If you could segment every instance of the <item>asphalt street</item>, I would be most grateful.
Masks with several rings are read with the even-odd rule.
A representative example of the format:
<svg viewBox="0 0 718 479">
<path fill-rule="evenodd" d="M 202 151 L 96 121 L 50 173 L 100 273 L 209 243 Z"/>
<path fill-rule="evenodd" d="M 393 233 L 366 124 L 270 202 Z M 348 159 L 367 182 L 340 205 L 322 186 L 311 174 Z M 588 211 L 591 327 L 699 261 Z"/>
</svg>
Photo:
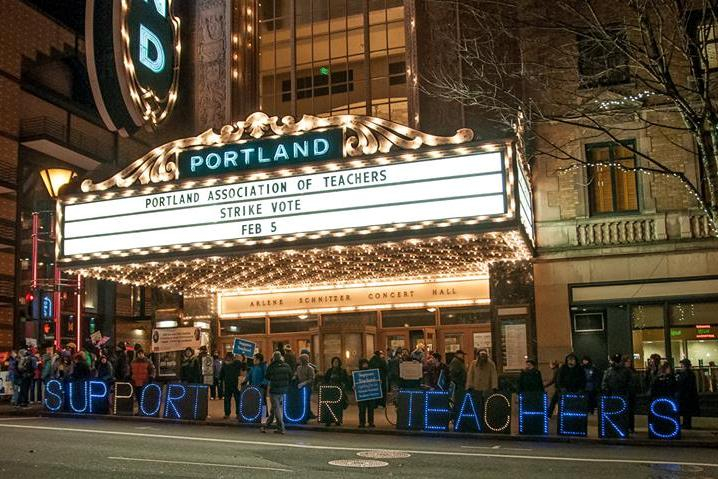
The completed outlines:
<svg viewBox="0 0 718 479">
<path fill-rule="evenodd" d="M 259 433 L 258 429 L 82 419 L 40 418 L 7 418 L 0 418 L 0 478 L 146 478 L 155 477 L 208 478 L 251 477 L 343 478 L 364 477 L 464 478 L 471 477 L 512 479 L 527 478 L 609 477 L 617 478 L 718 478 L 718 454 L 716 449 L 621 446 L 504 441 L 495 440 L 384 436 L 311 431 L 290 431 L 285 435 Z"/>
</svg>

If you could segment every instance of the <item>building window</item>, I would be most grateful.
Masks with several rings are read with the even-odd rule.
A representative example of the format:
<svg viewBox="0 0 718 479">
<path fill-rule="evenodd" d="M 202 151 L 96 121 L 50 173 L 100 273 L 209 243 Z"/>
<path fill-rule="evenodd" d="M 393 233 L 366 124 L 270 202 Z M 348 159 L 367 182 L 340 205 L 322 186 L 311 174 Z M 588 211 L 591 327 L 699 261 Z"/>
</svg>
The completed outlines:
<svg viewBox="0 0 718 479">
<path fill-rule="evenodd" d="M 625 40 L 625 32 L 618 29 L 607 30 L 608 36 L 598 36 L 589 32 L 578 37 L 577 44 L 579 57 L 578 64 L 581 88 L 594 88 L 628 83 L 630 79 L 629 59 L 621 45 Z"/>
<path fill-rule="evenodd" d="M 645 368 L 647 360 L 654 354 L 658 354 L 661 358 L 665 358 L 667 353 L 666 348 L 664 332 L 664 308 L 662 304 L 649 304 L 647 305 L 636 305 L 631 307 L 631 318 L 632 332 L 633 354 L 634 363 L 637 368 Z"/>
<path fill-rule="evenodd" d="M 718 69 L 718 23 L 709 23 L 703 24 L 698 27 L 698 44 L 701 49 L 701 54 L 702 58 L 701 63 L 702 67 L 701 70 L 705 70 L 706 66 L 709 71 L 713 71 Z"/>
<path fill-rule="evenodd" d="M 402 0 L 263 0 L 260 8 L 259 45 L 260 109 L 272 115 L 291 115 L 297 117 L 306 114 L 321 116 L 348 114 L 377 116 L 401 123 L 408 123 L 408 86 L 406 81 L 404 8 Z"/>
<path fill-rule="evenodd" d="M 636 172 L 623 170 L 619 167 L 636 168 L 636 159 L 633 150 L 635 146 L 633 141 L 620 144 L 610 144 L 588 145 L 586 149 L 586 157 L 589 164 L 588 173 L 588 179 L 590 210 L 591 214 L 634 212 L 639 210 L 637 178 Z"/>
</svg>

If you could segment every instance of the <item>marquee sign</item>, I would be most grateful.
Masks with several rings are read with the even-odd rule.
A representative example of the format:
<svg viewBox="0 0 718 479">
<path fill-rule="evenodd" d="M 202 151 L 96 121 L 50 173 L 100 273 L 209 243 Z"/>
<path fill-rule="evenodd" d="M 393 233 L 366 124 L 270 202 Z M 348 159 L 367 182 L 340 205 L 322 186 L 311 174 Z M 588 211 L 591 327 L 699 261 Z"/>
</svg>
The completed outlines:
<svg viewBox="0 0 718 479">
<path fill-rule="evenodd" d="M 323 232 L 364 235 L 380 230 L 414 229 L 436 222 L 451 225 L 465 219 L 476 221 L 504 218 L 510 211 L 506 180 L 507 169 L 505 153 L 500 150 L 439 159 L 424 158 L 420 160 L 380 166 L 360 167 L 336 171 L 202 187 L 99 201 L 71 203 L 64 206 L 62 235 L 64 256 L 106 253 L 156 248 L 171 248 L 179 244 L 217 244 L 227 241 L 252 241 L 293 235 L 302 237 Z"/>
<path fill-rule="evenodd" d="M 85 27 L 88 72 L 94 99 L 102 120 L 110 130 L 117 131 L 126 136 L 146 124 L 156 126 L 169 115 L 177 98 L 180 56 L 179 19 L 173 15 L 173 0 L 87 0 Z"/>
</svg>

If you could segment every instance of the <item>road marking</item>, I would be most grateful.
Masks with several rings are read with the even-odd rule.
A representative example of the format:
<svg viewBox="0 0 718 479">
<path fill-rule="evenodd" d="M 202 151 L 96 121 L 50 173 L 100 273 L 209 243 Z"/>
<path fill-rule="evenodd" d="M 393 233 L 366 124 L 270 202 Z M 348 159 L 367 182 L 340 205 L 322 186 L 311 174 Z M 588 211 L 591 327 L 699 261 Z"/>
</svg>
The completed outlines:
<svg viewBox="0 0 718 479">
<path fill-rule="evenodd" d="M 29 420 L 33 420 L 42 419 L 39 417 L 9 417 L 5 418 L 0 418 L 0 421 L 18 421 Z"/>
<path fill-rule="evenodd" d="M 361 468 L 370 468 L 385 467 L 389 465 L 389 463 L 384 461 L 371 460 L 367 459 L 366 460 L 356 459 L 350 459 L 348 460 L 333 460 L 328 462 L 329 465 L 346 467 Z"/>
<path fill-rule="evenodd" d="M 468 449 L 478 449 L 503 450 L 510 451 L 508 450 L 515 451 L 531 451 L 534 449 L 526 448 L 516 448 L 504 447 L 497 445 L 493 445 L 495 446 L 461 446 L 461 448 Z"/>
<path fill-rule="evenodd" d="M 396 459 L 407 458 L 411 457 L 411 454 L 399 451 L 389 450 L 381 449 L 383 450 L 369 450 L 357 452 L 357 456 L 366 458 L 375 459 Z"/>
<path fill-rule="evenodd" d="M 366 448 L 342 446 L 327 446 L 265 441 L 257 441 L 191 436 L 183 436 L 163 434 L 150 434 L 135 432 L 113 431 L 78 428 L 5 424 L 0 424 L 0 428 L 26 429 L 35 430 L 67 432 L 116 436 L 139 437 L 187 441 L 264 446 L 337 451 L 349 451 L 353 452 L 366 451 Z M 510 454 L 497 454 L 473 452 L 416 450 L 395 449 L 394 451 L 420 455 L 462 457 L 478 457 L 516 459 L 532 461 L 581 462 L 592 463 L 608 463 L 641 464 L 653 465 L 658 464 L 718 468 L 718 463 L 705 463 L 678 461 L 669 461 L 629 459 L 595 458 L 545 456 Z"/>
<path fill-rule="evenodd" d="M 238 465 L 229 464 L 207 463 L 183 461 L 176 461 L 155 459 L 141 458 L 115 457 L 111 456 L 107 459 L 113 460 L 117 460 L 139 462 L 145 462 L 169 464 L 190 465 L 216 467 L 261 470 L 281 472 L 295 472 L 290 469 L 256 466 Z"/>
</svg>

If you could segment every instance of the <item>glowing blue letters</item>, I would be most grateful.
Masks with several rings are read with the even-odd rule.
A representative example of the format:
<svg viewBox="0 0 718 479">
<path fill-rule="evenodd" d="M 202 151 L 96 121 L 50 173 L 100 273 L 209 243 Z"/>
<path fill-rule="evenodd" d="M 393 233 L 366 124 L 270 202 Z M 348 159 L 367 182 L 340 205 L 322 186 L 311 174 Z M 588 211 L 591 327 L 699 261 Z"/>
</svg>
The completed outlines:
<svg viewBox="0 0 718 479">
<path fill-rule="evenodd" d="M 139 59 L 142 64 L 154 73 L 159 73 L 165 68 L 165 54 L 160 39 L 150 30 L 142 24 L 140 24 L 139 39 L 140 44 L 139 49 Z M 151 58 L 149 44 L 152 44 L 156 53 L 155 58 Z"/>
<path fill-rule="evenodd" d="M 153 0 L 154 2 L 155 8 L 158 14 L 162 16 L 164 18 L 166 18 L 166 6 L 167 0 Z M 149 0 L 145 0 L 145 3 L 148 3 Z"/>
<path fill-rule="evenodd" d="M 625 427 L 622 427 L 623 420 L 628 410 L 628 402 L 623 396 L 611 396 L 601 395 L 599 401 L 599 437 L 603 438 L 610 437 L 616 437 L 623 438 L 627 437 L 627 431 Z"/>
<path fill-rule="evenodd" d="M 649 410 L 649 420 L 648 427 L 650 437 L 661 439 L 676 439 L 680 437 L 679 407 L 677 402 L 673 399 L 668 397 L 660 397 L 655 399 L 650 403 Z"/>
<path fill-rule="evenodd" d="M 477 411 L 476 405 L 473 396 L 469 391 L 465 395 L 458 414 L 454 423 L 454 430 L 461 433 L 461 426 L 464 418 L 469 418 L 473 419 L 477 433 L 482 431 L 481 423 Z M 467 412 L 467 404 L 470 408 L 470 413 Z"/>
<path fill-rule="evenodd" d="M 565 393 L 560 395 L 559 410 L 559 422 L 558 431 L 559 435 L 574 436 L 587 436 L 587 399 L 585 394 L 569 394 Z"/>
<path fill-rule="evenodd" d="M 548 434 L 548 396 L 544 393 L 518 393 L 519 411 L 518 410 L 519 429 L 519 434 L 525 434 L 544 435 Z M 526 403 L 534 405 L 537 403 L 542 403 L 542 408 L 539 410 L 533 409 L 529 411 L 526 407 Z M 540 423 L 532 419 L 540 416 L 541 420 Z"/>
</svg>

